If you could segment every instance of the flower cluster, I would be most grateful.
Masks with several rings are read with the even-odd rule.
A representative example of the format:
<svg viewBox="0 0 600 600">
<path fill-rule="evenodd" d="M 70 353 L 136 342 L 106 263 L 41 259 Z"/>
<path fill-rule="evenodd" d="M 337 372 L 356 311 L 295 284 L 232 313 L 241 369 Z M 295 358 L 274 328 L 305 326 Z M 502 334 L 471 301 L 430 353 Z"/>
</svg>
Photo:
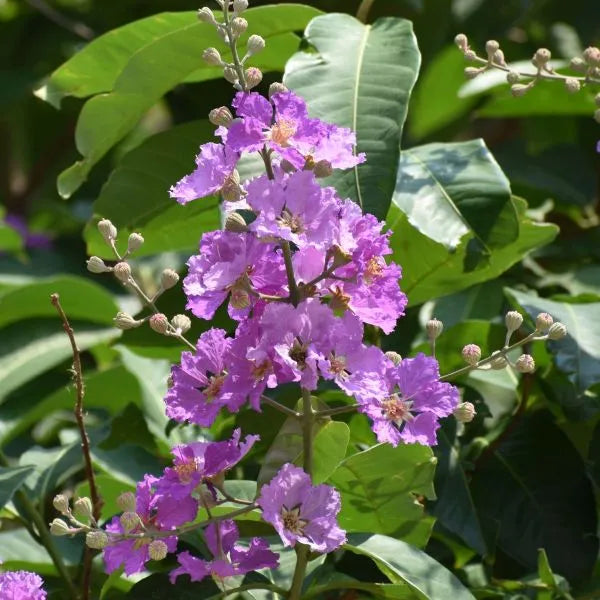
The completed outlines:
<svg viewBox="0 0 600 600">
<path fill-rule="evenodd" d="M 47 595 L 43 588 L 43 581 L 40 576 L 34 573 L 25 571 L 7 571 L 0 574 L 0 600 L 46 600 Z"/>
</svg>

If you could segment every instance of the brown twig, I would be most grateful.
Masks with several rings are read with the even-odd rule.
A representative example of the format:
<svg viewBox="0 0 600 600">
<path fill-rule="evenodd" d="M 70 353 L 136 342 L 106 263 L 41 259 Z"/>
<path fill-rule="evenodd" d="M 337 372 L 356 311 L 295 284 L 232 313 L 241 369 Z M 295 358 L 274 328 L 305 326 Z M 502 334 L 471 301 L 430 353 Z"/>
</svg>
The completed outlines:
<svg viewBox="0 0 600 600">
<path fill-rule="evenodd" d="M 85 393 L 82 370 L 80 352 L 75 339 L 74 332 L 61 305 L 58 293 L 53 293 L 50 297 L 52 304 L 56 309 L 62 321 L 63 328 L 69 339 L 73 356 L 73 378 L 76 388 L 76 400 L 74 412 L 80 435 L 86 476 L 89 485 L 93 511 L 93 517 L 97 523 L 100 519 L 103 502 L 98 490 L 92 462 L 89 437 L 85 428 L 83 409 L 83 401 Z M 83 587 L 82 599 L 88 600 L 91 586 L 91 572 L 93 553 L 92 549 L 86 546 L 84 557 L 82 589 Z"/>
</svg>

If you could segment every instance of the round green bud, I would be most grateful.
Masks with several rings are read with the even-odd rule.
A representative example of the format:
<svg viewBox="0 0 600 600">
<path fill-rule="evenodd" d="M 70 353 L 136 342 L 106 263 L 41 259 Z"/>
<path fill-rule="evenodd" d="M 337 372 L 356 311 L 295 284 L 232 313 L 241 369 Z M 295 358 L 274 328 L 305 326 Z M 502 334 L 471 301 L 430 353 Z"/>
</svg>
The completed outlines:
<svg viewBox="0 0 600 600">
<path fill-rule="evenodd" d="M 568 93 L 574 93 L 578 92 L 581 88 L 581 86 L 579 80 L 570 77 L 565 79 L 565 87 Z"/>
<path fill-rule="evenodd" d="M 128 282 L 131 276 L 131 266 L 126 262 L 122 261 L 118 263 L 113 267 L 113 272 L 116 278 L 120 281 L 124 283 Z"/>
<path fill-rule="evenodd" d="M 63 494 L 59 494 L 54 497 L 53 501 L 53 505 L 56 510 L 62 514 L 68 514 L 70 509 L 69 504 L 68 498 Z"/>
<path fill-rule="evenodd" d="M 523 316 L 519 312 L 515 311 L 509 311 L 505 317 L 505 323 L 507 330 L 511 333 L 517 330 L 522 325 L 523 321 Z"/>
<path fill-rule="evenodd" d="M 86 537 L 86 545 L 90 548 L 100 550 L 104 549 L 108 545 L 109 541 L 108 536 L 104 531 L 98 530 L 87 532 Z"/>
<path fill-rule="evenodd" d="M 402 358 L 400 354 L 396 352 L 392 351 L 387 351 L 386 353 L 385 351 L 385 356 L 396 366 L 400 364 L 402 360 Z"/>
<path fill-rule="evenodd" d="M 128 242 L 127 251 L 129 254 L 133 253 L 139 249 L 144 243 L 144 239 L 142 235 L 134 232 L 129 235 Z"/>
<path fill-rule="evenodd" d="M 165 335 L 168 333 L 169 327 L 169 323 L 167 317 L 163 313 L 159 313 L 151 316 L 149 320 L 149 324 L 152 330 L 160 334 Z"/>
<path fill-rule="evenodd" d="M 164 269 L 161 274 L 160 282 L 163 289 L 166 290 L 173 288 L 179 281 L 179 275 L 172 269 Z"/>
<path fill-rule="evenodd" d="M 136 497 L 133 492 L 127 491 L 129 492 L 124 492 L 117 497 L 116 502 L 118 507 L 122 510 L 126 512 L 136 512 Z"/>
<path fill-rule="evenodd" d="M 247 46 L 247 53 L 251 56 L 256 54 L 262 51 L 265 47 L 265 39 L 258 35 L 254 34 L 248 38 L 246 48 Z"/>
<path fill-rule="evenodd" d="M 98 222 L 97 226 L 99 231 L 105 242 L 109 244 L 114 241 L 117 237 L 118 232 L 116 228 L 109 219 L 103 219 Z"/>
<path fill-rule="evenodd" d="M 93 518 L 93 507 L 90 498 L 86 497 L 82 497 L 77 499 L 74 503 L 74 510 L 77 514 L 86 518 Z"/>
<path fill-rule="evenodd" d="M 171 323 L 172 325 L 179 334 L 184 334 L 191 329 L 191 321 L 189 317 L 183 314 L 177 314 L 172 318 Z"/>
<path fill-rule="evenodd" d="M 567 329 L 564 324 L 559 322 L 554 322 L 550 327 L 547 335 L 549 339 L 554 340 L 558 340 L 566 337 L 567 333 Z"/>
<path fill-rule="evenodd" d="M 535 369 L 535 362 L 532 356 L 528 354 L 523 354 L 519 356 L 515 363 L 515 367 L 518 372 L 523 373 L 532 373 Z"/>
<path fill-rule="evenodd" d="M 498 351 L 492 352 L 492 358 L 490 362 L 491 368 L 495 370 L 501 370 L 505 368 L 508 364 L 506 358 Z"/>
<path fill-rule="evenodd" d="M 481 358 L 481 349 L 478 345 L 474 344 L 468 344 L 463 347 L 461 354 L 466 363 L 472 366 L 475 366 Z"/>
<path fill-rule="evenodd" d="M 520 75 L 515 71 L 509 71 L 506 76 L 507 82 L 510 84 L 514 84 L 518 83 L 520 79 Z"/>
<path fill-rule="evenodd" d="M 454 417 L 460 422 L 465 423 L 471 422 L 475 418 L 476 412 L 474 405 L 470 402 L 463 402 L 458 405 L 453 412 Z"/>
<path fill-rule="evenodd" d="M 429 320 L 426 324 L 425 328 L 428 339 L 432 341 L 438 338 L 441 334 L 443 330 L 443 323 L 439 320 L 434 318 Z"/>
<path fill-rule="evenodd" d="M 70 528 L 64 520 L 57 518 L 50 523 L 50 534 L 57 536 L 62 536 L 71 535 L 75 531 Z"/>
<path fill-rule="evenodd" d="M 91 256 L 86 263 L 87 270 L 92 273 L 97 274 L 108 272 L 112 271 L 112 268 L 108 267 L 107 266 L 102 259 L 96 256 Z"/>
<path fill-rule="evenodd" d="M 163 560 L 167 556 L 168 552 L 168 548 L 165 542 L 161 540 L 154 540 L 149 544 L 148 549 L 148 553 L 151 559 L 157 561 Z"/>
<path fill-rule="evenodd" d="M 262 74 L 261 70 L 256 67 L 250 67 L 245 70 L 245 76 L 247 85 L 250 90 L 258 85 L 259 85 L 263 78 L 263 74 Z"/>
<path fill-rule="evenodd" d="M 553 323 L 553 318 L 550 314 L 546 313 L 539 313 L 536 318 L 536 330 L 542 332 L 547 331 Z"/>
</svg>

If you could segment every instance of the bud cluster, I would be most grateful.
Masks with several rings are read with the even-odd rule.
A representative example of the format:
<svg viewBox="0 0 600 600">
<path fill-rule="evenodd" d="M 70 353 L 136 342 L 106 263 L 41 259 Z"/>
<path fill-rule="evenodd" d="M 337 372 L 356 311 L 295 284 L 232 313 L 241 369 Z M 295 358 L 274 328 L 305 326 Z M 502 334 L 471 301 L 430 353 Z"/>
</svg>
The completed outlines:
<svg viewBox="0 0 600 600">
<path fill-rule="evenodd" d="M 511 87 L 511 92 L 514 97 L 520 97 L 526 94 L 541 80 L 562 81 L 566 91 L 571 94 L 579 92 L 584 84 L 600 84 L 600 49 L 593 47 L 588 47 L 581 57 L 574 57 L 570 62 L 570 69 L 583 74 L 582 76 L 563 75 L 555 72 L 550 63 L 551 59 L 551 51 L 545 48 L 538 48 L 530 61 L 535 68 L 535 72 L 519 72 L 511 68 L 505 61 L 504 55 L 498 42 L 494 40 L 487 41 L 485 47 L 487 57 L 480 57 L 469 45 L 467 35 L 460 33 L 455 38 L 455 43 L 467 61 L 482 65 L 478 67 L 469 66 L 465 68 L 464 73 L 468 79 L 472 79 L 484 72 L 491 69 L 498 69 L 506 72 L 506 78 Z M 600 93 L 595 98 L 597 108 L 594 114 L 595 120 L 600 123 Z"/>
</svg>

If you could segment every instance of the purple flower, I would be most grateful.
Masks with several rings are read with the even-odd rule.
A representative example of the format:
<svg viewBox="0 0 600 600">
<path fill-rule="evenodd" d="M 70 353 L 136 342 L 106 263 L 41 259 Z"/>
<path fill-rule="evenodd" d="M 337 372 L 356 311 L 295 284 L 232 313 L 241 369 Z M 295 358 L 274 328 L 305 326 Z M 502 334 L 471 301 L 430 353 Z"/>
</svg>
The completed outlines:
<svg viewBox="0 0 600 600">
<path fill-rule="evenodd" d="M 284 465 L 270 483 L 262 487 L 258 503 L 263 512 L 263 519 L 274 526 L 286 546 L 293 546 L 298 542 L 309 545 L 313 551 L 327 553 L 336 549 L 346 541 L 346 533 L 338 526 L 336 518 L 341 506 L 340 494 L 332 487 L 324 484 L 313 486 L 309 475 L 300 468 L 288 463 Z"/>
<path fill-rule="evenodd" d="M 0 600 L 45 600 L 47 596 L 45 591 L 42 589 L 43 581 L 41 577 L 35 573 L 24 571 L 8 571 L 0 574 Z"/>
<path fill-rule="evenodd" d="M 301 248 L 309 244 L 319 248 L 329 248 L 334 242 L 338 234 L 337 230 L 339 206 L 340 201 L 332 187 L 320 187 L 311 171 L 299 171 L 275 180 L 259 177 L 248 184 L 246 201 L 259 215 L 248 228 L 262 238 L 270 239 L 279 238 L 292 242 Z"/>
<path fill-rule="evenodd" d="M 170 196 L 176 199 L 178 203 L 185 204 L 193 200 L 207 196 L 221 191 L 223 187 L 229 185 L 235 187 L 238 183 L 235 177 L 234 170 L 239 156 L 229 148 L 220 144 L 208 143 L 200 146 L 200 152 L 196 158 L 196 169 L 190 174 L 185 176 L 175 185 L 170 188 Z"/>
<path fill-rule="evenodd" d="M 202 483 L 206 484 L 212 497 L 216 499 L 215 485 L 220 485 L 226 471 L 236 465 L 250 450 L 260 436 L 249 435 L 240 443 L 241 430 L 236 428 L 230 440 L 217 442 L 195 442 L 185 445 L 176 446 L 172 451 L 174 458 L 173 467 L 166 468 L 162 477 L 156 480 L 154 485 L 157 495 L 156 504 L 157 514 L 156 519 L 160 526 L 167 529 L 178 526 L 195 518 L 199 507 L 199 501 L 192 497 Z"/>
<path fill-rule="evenodd" d="M 435 359 L 421 353 L 413 358 L 403 359 L 398 366 L 390 366 L 387 370 L 380 393 L 367 398 L 359 398 L 360 410 L 369 416 L 373 421 L 372 428 L 380 442 L 387 442 L 396 447 L 400 441 L 425 445 L 433 445 L 437 444 L 436 431 L 439 426 L 438 420 L 451 414 L 459 402 L 459 392 L 453 385 L 439 381 L 439 366 Z"/>
<path fill-rule="evenodd" d="M 156 494 L 155 485 L 158 479 L 147 474 L 142 481 L 138 483 L 136 493 L 136 512 L 139 518 L 139 524 L 126 533 L 119 517 L 114 517 L 106 527 L 110 542 L 104 550 L 104 559 L 106 572 L 110 573 L 123 566 L 126 576 L 142 571 L 146 562 L 150 559 L 148 548 L 152 540 L 152 533 L 167 530 L 157 523 L 157 518 L 156 506 L 158 498 Z M 169 536 L 160 538 L 167 546 L 169 552 L 174 552 L 177 545 L 177 536 Z M 118 539 L 123 533 L 136 534 L 150 534 L 146 537 L 141 535 L 137 538 L 126 539 Z"/>
<path fill-rule="evenodd" d="M 210 524 L 205 531 L 205 537 L 208 548 L 216 558 L 210 562 L 194 557 L 188 552 L 183 552 L 178 555 L 179 567 L 171 572 L 170 581 L 174 584 L 178 576 L 188 574 L 192 581 L 200 581 L 207 576 L 211 575 L 220 578 L 243 574 L 265 568 L 276 568 L 278 564 L 278 555 L 270 550 L 266 540 L 259 538 L 253 538 L 248 548 L 235 544 L 239 539 L 239 532 L 234 520 L 227 520 Z"/>
<path fill-rule="evenodd" d="M 189 272 L 184 281 L 184 290 L 188 298 L 187 306 L 198 318 L 211 319 L 220 305 L 231 294 L 229 315 L 238 320 L 246 316 L 251 308 L 257 304 L 259 293 L 274 295 L 282 293 L 286 286 L 285 268 L 281 253 L 277 251 L 275 245 L 258 241 L 255 236 L 249 233 L 237 233 L 225 231 L 215 231 L 203 235 L 200 245 L 200 254 L 190 258 L 188 262 Z"/>
<path fill-rule="evenodd" d="M 165 396 L 166 412 L 168 417 L 181 422 L 185 421 L 207 427 L 211 425 L 222 407 L 227 407 L 230 412 L 236 412 L 245 401 L 245 396 L 231 391 L 225 391 L 223 385 L 226 378 L 226 365 L 232 341 L 223 330 L 213 328 L 203 333 L 198 340 L 196 353 L 183 352 L 181 356 L 181 365 L 172 367 L 171 373 L 172 385 Z"/>
<path fill-rule="evenodd" d="M 44 233 L 34 232 L 30 230 L 26 221 L 22 216 L 15 214 L 7 214 L 4 218 L 4 222 L 18 233 L 21 237 L 26 248 L 32 249 L 30 248 L 48 249 L 52 247 L 52 242 L 50 237 Z"/>
<path fill-rule="evenodd" d="M 239 92 L 233 102 L 238 117 L 227 130 L 223 129 L 219 131 L 228 145 L 236 152 L 251 152 L 259 150 L 265 145 L 298 168 L 313 165 L 322 160 L 326 160 L 335 168 L 349 168 L 365 161 L 365 154 L 355 155 L 354 148 L 356 141 L 355 134 L 349 129 L 309 118 L 305 101 L 292 92 L 274 94 L 270 101 L 254 92 L 248 93 Z"/>
</svg>

